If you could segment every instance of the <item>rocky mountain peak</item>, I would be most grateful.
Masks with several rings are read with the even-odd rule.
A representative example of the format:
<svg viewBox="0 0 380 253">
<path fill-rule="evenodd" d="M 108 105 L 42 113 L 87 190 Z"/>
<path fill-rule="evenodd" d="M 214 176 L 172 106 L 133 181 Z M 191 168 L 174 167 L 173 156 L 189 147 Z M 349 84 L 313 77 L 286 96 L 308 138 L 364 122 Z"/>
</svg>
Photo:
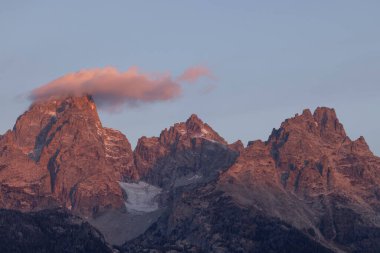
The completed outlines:
<svg viewBox="0 0 380 253">
<path fill-rule="evenodd" d="M 189 129 L 196 130 L 201 129 L 204 124 L 204 123 L 196 114 L 192 114 L 187 120 L 185 123 L 187 128 Z"/>
<path fill-rule="evenodd" d="M 74 109 L 82 111 L 89 111 L 91 110 L 96 112 L 96 105 L 94 100 L 91 95 L 84 95 L 82 96 L 70 96 L 58 98 L 53 98 L 46 100 L 38 100 L 32 103 L 28 111 L 39 111 L 43 113 L 45 112 L 52 114 L 54 109 L 57 111 L 54 113 L 61 113 L 69 109 Z"/>
<path fill-rule="evenodd" d="M 353 141 L 347 136 L 333 109 L 322 107 L 318 107 L 313 114 L 307 109 L 291 118 L 284 121 L 278 129 L 274 129 L 267 142 L 256 141 L 250 142 L 234 164 L 220 178 L 218 187 L 239 204 L 248 208 L 256 209 L 272 217 L 277 217 L 298 228 L 303 229 L 312 227 L 314 238 L 317 233 L 331 248 L 341 247 L 342 251 L 338 250 L 333 252 L 375 252 L 379 248 L 377 238 L 366 240 L 373 234 L 372 230 L 380 231 L 378 223 L 374 224 L 372 217 L 377 217 L 380 209 L 379 186 L 380 158 L 373 155 L 363 137 Z M 367 234 L 361 237 L 355 230 L 355 226 L 362 226 L 360 233 Z"/>
<path fill-rule="evenodd" d="M 305 142 L 311 142 L 320 141 L 328 143 L 334 143 L 337 145 L 346 139 L 349 139 L 346 134 L 343 125 L 339 122 L 334 109 L 325 107 L 318 107 L 313 113 L 308 109 L 303 110 L 302 114 L 297 114 L 293 117 L 285 120 L 279 129 L 273 129 L 272 133 L 269 138 L 269 142 L 274 140 L 283 142 L 284 143 L 290 138 Z"/>
<path fill-rule="evenodd" d="M 338 135 L 342 137 L 346 137 L 346 134 L 343 126 L 339 121 L 333 108 L 322 107 L 318 107 L 314 112 L 313 116 L 315 121 L 318 125 L 320 132 L 321 136 L 327 137 L 331 137 L 331 135 Z"/>
<path fill-rule="evenodd" d="M 3 185 L 20 187 L 17 192 L 16 200 L 3 201 L 16 205 L 18 196 L 25 194 L 27 195 L 23 201 L 24 205 L 19 207 L 11 206 L 23 210 L 30 210 L 52 204 L 63 206 L 83 214 L 91 214 L 108 207 L 118 208 L 123 206 L 123 197 L 121 189 L 117 182 L 127 178 L 133 178 L 135 174 L 133 155 L 130 144 L 126 137 L 118 131 L 103 127 L 98 116 L 95 103 L 91 96 L 87 95 L 78 97 L 53 98 L 49 100 L 37 101 L 30 106 L 29 110 L 19 117 L 12 131 L 8 132 L 6 137 L 0 141 L 0 149 L 8 150 L 5 155 L 0 155 L 0 164 L 15 160 L 3 172 Z M 47 196 L 50 200 L 36 202 L 36 198 L 46 199 Z M 2 196 L 0 191 L 0 206 Z M 23 172 L 26 169 L 28 173 Z"/>
<path fill-rule="evenodd" d="M 204 123 L 197 115 L 193 114 L 186 120 L 188 121 L 177 123 L 172 126 L 168 129 L 164 129 L 161 133 L 159 139 L 160 143 L 165 145 L 169 145 L 178 144 L 180 140 L 187 142 L 194 138 L 203 139 L 210 141 L 214 141 L 224 145 L 228 145 L 228 143 L 215 131 L 206 123 Z"/>
<path fill-rule="evenodd" d="M 202 121 L 197 115 L 193 114 L 184 122 L 176 123 L 168 129 L 164 129 L 158 138 L 154 137 L 149 138 L 143 137 L 139 139 L 134 154 L 135 162 L 140 178 L 156 185 L 167 187 L 176 187 L 186 182 L 189 183 L 189 178 L 196 178 L 206 180 L 205 178 L 213 177 L 221 170 L 226 168 L 236 157 L 239 151 L 243 149 L 243 145 L 240 141 L 230 145 L 216 132 L 207 124 Z"/>
<path fill-rule="evenodd" d="M 38 149 L 41 144 L 47 137 L 48 132 L 58 123 L 61 122 L 61 128 L 65 125 L 74 124 L 80 129 L 86 128 L 95 131 L 97 130 L 94 128 L 101 128 L 101 123 L 96 108 L 95 102 L 90 95 L 78 97 L 55 98 L 48 100 L 42 100 L 34 102 L 25 113 L 22 114 L 17 120 L 13 128 L 13 132 L 12 133 L 15 144 L 25 153 L 34 152 L 33 150 Z"/>
</svg>

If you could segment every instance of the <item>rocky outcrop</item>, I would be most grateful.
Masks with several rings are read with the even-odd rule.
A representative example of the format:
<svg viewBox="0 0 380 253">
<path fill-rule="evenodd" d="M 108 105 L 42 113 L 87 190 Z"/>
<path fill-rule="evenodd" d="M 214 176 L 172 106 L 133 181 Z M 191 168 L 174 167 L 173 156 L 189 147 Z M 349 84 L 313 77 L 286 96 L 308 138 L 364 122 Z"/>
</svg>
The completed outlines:
<svg viewBox="0 0 380 253">
<path fill-rule="evenodd" d="M 101 234 L 95 229 L 78 217 L 73 216 L 62 209 L 46 210 L 38 212 L 25 214 L 17 211 L 0 209 L 0 252 L 5 253 L 38 252 L 38 253 L 59 252 L 72 253 L 89 252 L 110 253 L 115 252 L 105 241 Z"/>
<path fill-rule="evenodd" d="M 87 215 L 94 214 L 104 209 L 123 207 L 123 194 L 117 182 L 126 178 L 133 179 L 136 175 L 131 147 L 125 136 L 116 130 L 103 128 L 99 119 L 94 102 L 90 96 L 85 96 L 37 102 L 32 105 L 29 110 L 19 117 L 12 131 L 8 131 L 0 141 L 0 207 L 16 209 L 27 211 L 56 206 L 62 206 L 81 214 Z"/>
<path fill-rule="evenodd" d="M 218 176 L 220 172 L 226 169 L 232 165 L 239 153 L 239 144 L 238 142 L 231 147 L 223 138 L 208 125 L 193 114 L 186 122 L 178 123 L 168 129 L 163 130 L 159 137 L 148 138 L 144 137 L 140 138 L 134 153 L 135 163 L 138 170 L 140 180 L 146 181 L 165 189 L 169 189 L 201 182 L 207 182 Z"/>
</svg>

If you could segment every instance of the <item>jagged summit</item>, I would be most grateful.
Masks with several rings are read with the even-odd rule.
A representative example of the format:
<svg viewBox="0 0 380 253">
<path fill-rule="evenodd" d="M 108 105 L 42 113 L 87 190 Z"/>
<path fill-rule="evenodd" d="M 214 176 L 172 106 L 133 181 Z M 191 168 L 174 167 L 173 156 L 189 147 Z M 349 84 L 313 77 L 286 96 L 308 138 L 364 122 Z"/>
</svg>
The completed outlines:
<svg viewBox="0 0 380 253">
<path fill-rule="evenodd" d="M 190 122 L 190 121 L 203 123 L 203 121 L 199 118 L 197 114 L 193 113 L 194 114 L 191 114 L 189 118 L 188 118 L 186 122 Z"/>
<path fill-rule="evenodd" d="M 319 139 L 328 142 L 332 142 L 339 143 L 348 138 L 345 132 L 343 125 L 339 121 L 337 117 L 334 109 L 325 107 L 319 107 L 313 112 L 313 115 L 309 109 L 304 109 L 301 115 L 297 114 L 293 117 L 285 120 L 281 125 L 279 129 L 273 129 L 268 141 L 281 138 L 284 139 L 288 138 L 289 136 L 296 137 L 302 139 L 311 139 L 309 138 Z"/>
<path fill-rule="evenodd" d="M 330 108 L 322 107 L 318 107 L 314 112 L 313 116 L 319 127 L 321 135 L 326 136 L 324 137 L 330 138 L 332 133 L 334 133 L 342 137 L 346 137 L 347 136 L 343 126 L 339 121 L 337 117 L 334 109 Z"/>
<path fill-rule="evenodd" d="M 224 145 L 228 144 L 223 138 L 206 123 L 204 123 L 197 115 L 193 114 L 184 122 L 176 123 L 168 129 L 164 129 L 159 136 L 159 140 L 161 144 L 167 145 L 171 145 L 175 143 L 180 139 L 184 139 L 201 138 L 211 141 L 215 141 Z"/>
<path fill-rule="evenodd" d="M 89 109 L 96 110 L 96 105 L 94 99 L 92 95 L 86 94 L 87 95 L 77 96 L 53 97 L 49 98 L 50 99 L 45 99 L 33 101 L 28 110 L 32 110 L 33 108 L 37 108 L 41 109 L 46 108 L 53 108 L 60 109 L 62 110 L 67 108 L 63 107 L 60 107 L 65 105 L 67 105 L 65 106 L 76 107 L 82 109 Z"/>
<path fill-rule="evenodd" d="M 64 125 L 66 127 L 72 123 L 81 130 L 96 131 L 97 128 L 101 128 L 101 123 L 97 112 L 95 103 L 90 95 L 79 97 L 69 97 L 58 99 L 43 100 L 32 103 L 28 110 L 19 117 L 14 125 L 12 134 L 17 145 L 25 152 L 34 152 L 33 149 L 39 148 L 48 137 L 48 133 L 51 129 L 60 125 L 60 130 Z"/>
<path fill-rule="evenodd" d="M 172 187 L 172 184 L 178 184 L 176 177 L 182 177 L 188 173 L 189 177 L 202 178 L 201 174 L 214 175 L 218 170 L 226 168 L 225 164 L 231 164 L 237 154 L 242 148 L 242 144 L 238 142 L 229 146 L 227 142 L 215 131 L 207 124 L 202 121 L 197 115 L 193 114 L 184 122 L 176 123 L 168 129 L 164 129 L 161 133 L 159 137 L 153 137 L 149 138 L 143 137 L 139 139 L 134 154 L 135 162 L 139 172 L 140 177 L 145 179 L 157 185 L 167 187 Z M 207 169 L 205 164 L 210 164 Z M 186 170 L 192 170 L 191 173 Z M 213 160 L 219 160 L 218 162 Z"/>
<path fill-rule="evenodd" d="M 27 210 L 33 210 L 52 205 L 64 206 L 79 213 L 90 214 L 109 207 L 117 208 L 123 206 L 123 197 L 122 192 L 117 182 L 126 177 L 133 178 L 135 173 L 130 143 L 122 133 L 107 128 L 103 128 L 97 112 L 95 103 L 91 96 L 86 95 L 79 97 L 68 97 L 60 99 L 43 100 L 33 103 L 27 111 L 18 118 L 13 130 L 8 132 L 6 138 L 1 139 L 0 148 L 6 149 L 7 153 L 0 154 L 0 163 L 9 163 L 2 172 L 0 178 L 3 178 L 1 190 L 11 189 L 16 195 L 10 195 L 5 192 L 0 193 L 0 205 Z M 22 199 L 22 205 L 16 204 Z"/>
<path fill-rule="evenodd" d="M 191 116 L 186 120 L 186 124 L 190 129 L 193 126 L 200 126 L 204 125 L 204 122 L 195 114 L 191 114 Z"/>
<path fill-rule="evenodd" d="M 303 167 L 304 161 L 309 161 L 314 160 L 316 164 L 323 157 L 327 157 L 331 158 L 337 155 L 337 152 L 342 153 L 346 153 L 354 152 L 363 155 L 369 156 L 373 155 L 363 137 L 353 141 L 347 136 L 343 126 L 339 121 L 337 117 L 334 109 L 323 107 L 318 107 L 312 115 L 311 110 L 305 109 L 301 115 L 297 114 L 293 117 L 284 121 L 278 129 L 274 129 L 268 139 L 265 143 L 275 161 L 277 166 Z M 288 154 L 298 154 L 289 159 Z M 255 145 L 250 145 L 250 148 L 254 149 Z"/>
<path fill-rule="evenodd" d="M 196 114 L 192 114 L 185 123 L 186 128 L 188 133 L 193 137 L 203 138 L 218 142 L 222 144 L 227 145 L 228 143 L 214 130 L 206 123 L 203 122 Z"/>
</svg>

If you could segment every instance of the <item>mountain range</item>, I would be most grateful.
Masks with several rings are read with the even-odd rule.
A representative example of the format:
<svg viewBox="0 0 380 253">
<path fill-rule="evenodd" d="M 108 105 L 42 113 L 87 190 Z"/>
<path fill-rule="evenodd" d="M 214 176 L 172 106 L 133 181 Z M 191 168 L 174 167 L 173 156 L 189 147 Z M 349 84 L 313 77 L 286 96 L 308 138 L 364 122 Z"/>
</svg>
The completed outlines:
<svg viewBox="0 0 380 253">
<path fill-rule="evenodd" d="M 319 106 L 313 113 L 308 109 L 284 121 L 278 129 L 274 129 L 266 141 L 250 141 L 246 147 L 240 140 L 231 144 L 195 115 L 162 131 L 158 137 L 141 137 L 133 151 L 126 136 L 117 130 L 103 127 L 98 115 L 95 100 L 89 95 L 85 96 L 58 98 L 33 103 L 27 111 L 18 118 L 13 128 L 0 137 L 0 209 L 0 234 L 12 233 L 0 241 L 0 252 L 21 252 L 28 247 L 36 252 L 94 252 L 94 246 L 101 252 L 315 252 L 380 252 L 380 158 L 372 154 L 363 136 L 353 141 L 347 136 L 333 109 Z M 80 239 L 71 244 L 64 241 L 67 235 Z M 46 236 L 62 243 L 54 249 Z"/>
</svg>

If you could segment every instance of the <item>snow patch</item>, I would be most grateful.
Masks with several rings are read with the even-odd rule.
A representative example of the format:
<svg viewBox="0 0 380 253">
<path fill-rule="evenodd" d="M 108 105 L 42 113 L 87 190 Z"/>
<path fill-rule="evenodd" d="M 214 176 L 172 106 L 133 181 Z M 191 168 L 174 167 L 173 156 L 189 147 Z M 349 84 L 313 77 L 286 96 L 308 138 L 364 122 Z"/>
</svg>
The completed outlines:
<svg viewBox="0 0 380 253">
<path fill-rule="evenodd" d="M 51 116 L 56 116 L 56 111 L 46 111 L 45 113 Z"/>
<path fill-rule="evenodd" d="M 219 142 L 208 138 L 202 138 L 210 142 L 220 144 Z"/>
<path fill-rule="evenodd" d="M 181 129 L 177 131 L 182 135 L 184 135 L 188 132 L 185 130 Z"/>
<path fill-rule="evenodd" d="M 202 178 L 202 176 L 197 174 L 195 174 L 195 175 L 187 179 L 188 180 L 190 181 L 195 180 Z"/>
<path fill-rule="evenodd" d="M 202 134 L 208 134 L 210 132 L 206 130 L 207 129 L 202 128 L 201 130 Z"/>
<path fill-rule="evenodd" d="M 146 213 L 156 211 L 159 207 L 157 201 L 155 197 L 161 193 L 162 189 L 154 186 L 142 181 L 137 183 L 133 183 L 119 182 L 121 188 L 123 189 L 127 196 L 127 201 L 126 199 L 125 205 L 128 211 L 132 213 Z"/>
<path fill-rule="evenodd" d="M 97 133 L 99 136 L 103 135 L 103 131 L 97 123 L 96 125 L 96 129 Z"/>
<path fill-rule="evenodd" d="M 119 145 L 117 145 L 117 141 L 120 141 L 121 139 L 114 136 L 106 135 L 108 134 L 104 133 L 104 140 L 105 154 L 106 158 L 110 158 L 115 160 L 120 159 L 124 157 L 128 157 L 124 154 L 119 152 L 121 151 L 118 150 Z"/>
</svg>

